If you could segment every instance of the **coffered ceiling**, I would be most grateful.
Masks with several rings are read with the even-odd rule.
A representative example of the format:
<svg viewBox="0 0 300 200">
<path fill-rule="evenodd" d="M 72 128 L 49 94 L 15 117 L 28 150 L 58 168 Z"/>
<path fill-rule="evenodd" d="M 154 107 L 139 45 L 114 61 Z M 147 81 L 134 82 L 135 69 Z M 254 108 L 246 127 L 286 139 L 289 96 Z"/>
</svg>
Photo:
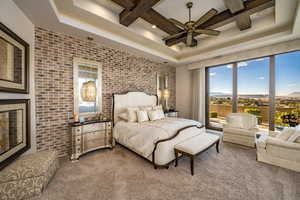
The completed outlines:
<svg viewBox="0 0 300 200">
<path fill-rule="evenodd" d="M 268 45 L 300 37 L 300 31 L 295 27 L 299 26 L 296 22 L 299 18 L 299 0 L 274 0 L 275 6 L 264 9 L 251 15 L 252 27 L 241 32 L 236 24 L 236 20 L 232 20 L 224 25 L 216 28 L 222 33 L 218 36 L 214 36 L 200 35 L 195 37 L 199 44 L 195 47 L 188 47 L 182 42 L 168 47 L 162 39 L 163 38 L 170 35 L 159 28 L 153 28 L 152 24 L 140 17 L 127 27 L 120 24 L 119 15 L 125 8 L 110 0 L 25 0 L 13 0 L 37 26 L 86 38 L 88 36 L 93 37 L 96 42 L 115 47 L 124 49 L 160 62 L 168 62 L 176 64 L 188 63 L 234 52 Z M 158 13 L 167 19 L 173 18 L 183 23 L 188 22 L 188 10 L 185 4 L 190 1 L 194 3 L 191 19 L 195 21 L 212 8 L 216 8 L 220 14 L 228 8 L 224 5 L 225 0 L 161 0 L 152 7 L 153 11 Z M 135 0 L 129 0 L 128 1 L 135 2 Z"/>
</svg>

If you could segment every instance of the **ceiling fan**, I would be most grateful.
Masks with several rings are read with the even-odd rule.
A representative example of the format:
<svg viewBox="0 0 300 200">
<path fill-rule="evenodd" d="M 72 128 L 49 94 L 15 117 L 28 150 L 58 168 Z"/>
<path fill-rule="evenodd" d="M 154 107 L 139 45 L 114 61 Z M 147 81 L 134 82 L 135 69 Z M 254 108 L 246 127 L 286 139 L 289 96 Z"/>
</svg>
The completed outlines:
<svg viewBox="0 0 300 200">
<path fill-rule="evenodd" d="M 192 1 L 186 4 L 186 5 L 189 10 L 189 21 L 184 24 L 175 19 L 171 18 L 170 21 L 177 26 L 184 29 L 183 31 L 173 35 L 163 38 L 164 41 L 175 38 L 179 38 L 177 37 L 184 35 L 182 34 L 187 34 L 187 36 L 186 45 L 190 47 L 194 46 L 193 43 L 194 35 L 192 34 L 197 33 L 208 35 L 217 36 L 220 34 L 220 31 L 209 29 L 205 29 L 197 28 L 201 25 L 210 19 L 218 13 L 219 12 L 215 9 L 212 9 L 206 13 L 206 14 L 201 17 L 195 22 L 191 20 L 191 9 L 193 5 Z"/>
</svg>

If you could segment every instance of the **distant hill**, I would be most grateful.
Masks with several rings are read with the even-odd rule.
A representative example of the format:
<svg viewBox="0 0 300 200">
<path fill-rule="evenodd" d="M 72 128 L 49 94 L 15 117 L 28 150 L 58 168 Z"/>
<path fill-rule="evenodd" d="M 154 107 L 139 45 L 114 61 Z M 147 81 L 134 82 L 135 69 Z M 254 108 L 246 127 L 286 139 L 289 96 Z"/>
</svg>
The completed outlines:
<svg viewBox="0 0 300 200">
<path fill-rule="evenodd" d="M 300 92 L 294 92 L 292 93 L 291 93 L 287 96 L 292 97 L 300 97 Z"/>
</svg>

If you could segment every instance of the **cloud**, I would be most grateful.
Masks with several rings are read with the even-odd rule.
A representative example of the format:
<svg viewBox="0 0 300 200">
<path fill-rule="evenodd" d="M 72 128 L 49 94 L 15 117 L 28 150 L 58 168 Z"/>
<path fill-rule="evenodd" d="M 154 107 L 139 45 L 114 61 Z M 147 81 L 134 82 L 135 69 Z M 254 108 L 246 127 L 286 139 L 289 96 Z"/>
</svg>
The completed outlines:
<svg viewBox="0 0 300 200">
<path fill-rule="evenodd" d="M 230 69 L 232 68 L 232 65 L 230 64 L 229 63 L 226 67 Z"/>
<path fill-rule="evenodd" d="M 262 61 L 268 59 L 266 58 L 261 58 L 254 60 L 255 61 Z"/>
<path fill-rule="evenodd" d="M 257 79 L 261 80 L 264 80 L 266 78 L 262 76 Z"/>
<path fill-rule="evenodd" d="M 218 73 L 215 72 L 210 72 L 210 76 L 214 76 Z"/>
<path fill-rule="evenodd" d="M 243 67 L 248 66 L 248 63 L 246 62 L 239 62 L 238 65 L 238 67 Z"/>
<path fill-rule="evenodd" d="M 288 84 L 288 87 L 293 87 L 298 85 L 294 83 L 293 83 L 292 84 Z"/>
</svg>

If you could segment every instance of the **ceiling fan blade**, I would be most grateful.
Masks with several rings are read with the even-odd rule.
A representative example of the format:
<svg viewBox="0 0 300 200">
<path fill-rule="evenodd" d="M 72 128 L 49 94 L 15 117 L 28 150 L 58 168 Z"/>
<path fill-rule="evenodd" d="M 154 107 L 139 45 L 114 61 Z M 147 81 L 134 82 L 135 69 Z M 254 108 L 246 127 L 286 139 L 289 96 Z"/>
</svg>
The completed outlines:
<svg viewBox="0 0 300 200">
<path fill-rule="evenodd" d="M 182 32 L 172 35 L 168 36 L 162 39 L 165 41 L 171 39 L 176 38 L 186 33 L 186 31 L 182 31 Z"/>
<path fill-rule="evenodd" d="M 194 25 L 195 28 L 199 26 L 207 21 L 218 13 L 219 12 L 215 9 L 213 8 L 204 15 L 197 20 Z"/>
<path fill-rule="evenodd" d="M 192 46 L 193 34 L 193 32 L 188 32 L 187 37 L 187 46 Z"/>
<path fill-rule="evenodd" d="M 218 31 L 209 29 L 196 29 L 195 32 L 197 33 L 209 35 L 217 36 L 222 32 Z"/>
<path fill-rule="evenodd" d="M 174 24 L 184 29 L 185 27 L 185 25 L 177 20 L 172 18 L 168 19 Z"/>
</svg>

